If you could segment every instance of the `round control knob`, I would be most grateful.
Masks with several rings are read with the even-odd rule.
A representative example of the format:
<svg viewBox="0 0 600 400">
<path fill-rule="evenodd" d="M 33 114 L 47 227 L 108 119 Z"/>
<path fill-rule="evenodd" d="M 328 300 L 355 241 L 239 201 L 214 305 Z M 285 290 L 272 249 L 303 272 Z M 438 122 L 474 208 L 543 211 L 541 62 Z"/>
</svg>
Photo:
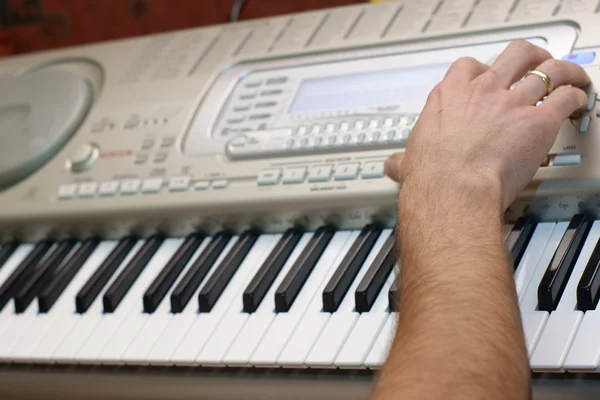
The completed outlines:
<svg viewBox="0 0 600 400">
<path fill-rule="evenodd" d="M 67 167 L 73 172 L 81 172 L 90 168 L 94 162 L 98 157 L 100 152 L 98 146 L 92 143 L 88 143 L 81 146 L 74 152 L 70 158 L 67 163 Z"/>
</svg>

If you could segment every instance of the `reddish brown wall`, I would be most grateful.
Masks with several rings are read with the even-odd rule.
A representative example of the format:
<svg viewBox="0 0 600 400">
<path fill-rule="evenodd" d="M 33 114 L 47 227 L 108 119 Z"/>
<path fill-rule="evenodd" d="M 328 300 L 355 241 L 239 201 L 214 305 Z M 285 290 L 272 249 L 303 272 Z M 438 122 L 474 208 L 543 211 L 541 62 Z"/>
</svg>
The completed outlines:
<svg viewBox="0 0 600 400">
<path fill-rule="evenodd" d="M 19 53 L 100 41 L 226 22 L 234 0 L 0 0 L 0 55 L 12 52 Z M 288 13 L 360 3 L 365 0 L 247 0 L 240 16 L 242 20 Z"/>
</svg>

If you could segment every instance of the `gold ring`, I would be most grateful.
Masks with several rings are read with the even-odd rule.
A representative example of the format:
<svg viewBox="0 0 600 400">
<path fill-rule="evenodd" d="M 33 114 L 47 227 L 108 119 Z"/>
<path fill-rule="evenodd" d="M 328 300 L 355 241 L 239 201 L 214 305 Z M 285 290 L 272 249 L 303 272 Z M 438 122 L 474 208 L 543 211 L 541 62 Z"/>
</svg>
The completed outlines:
<svg viewBox="0 0 600 400">
<path fill-rule="evenodd" d="M 534 70 L 527 72 L 525 76 L 526 77 L 529 75 L 535 75 L 542 79 L 547 88 L 547 94 L 545 95 L 549 95 L 552 92 L 554 88 L 551 80 L 549 76 L 543 72 L 542 72 L 538 70 Z"/>
</svg>

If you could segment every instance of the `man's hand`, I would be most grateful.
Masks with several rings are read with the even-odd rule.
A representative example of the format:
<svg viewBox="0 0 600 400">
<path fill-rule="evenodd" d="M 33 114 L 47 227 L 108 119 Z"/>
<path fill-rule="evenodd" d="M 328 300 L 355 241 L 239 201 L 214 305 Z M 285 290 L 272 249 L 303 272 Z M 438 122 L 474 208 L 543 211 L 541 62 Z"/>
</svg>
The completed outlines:
<svg viewBox="0 0 600 400">
<path fill-rule="evenodd" d="M 386 172 L 392 179 L 403 182 L 415 178 L 428 183 L 433 191 L 445 187 L 452 191 L 465 190 L 471 194 L 485 193 L 487 197 L 496 196 L 503 210 L 511 204 L 522 189 L 530 182 L 554 143 L 562 122 L 587 104 L 587 97 L 582 88 L 591 82 L 581 66 L 553 59 L 548 52 L 525 41 L 517 41 L 510 44 L 490 68 L 471 58 L 461 58 L 453 64 L 442 81 L 433 89 L 409 139 L 405 154 L 397 153 L 386 164 Z M 511 91 L 512 85 L 533 69 L 541 71 L 549 76 L 555 88 L 540 105 L 535 106 L 547 93 L 547 87 L 539 76 L 529 75 Z"/>
</svg>

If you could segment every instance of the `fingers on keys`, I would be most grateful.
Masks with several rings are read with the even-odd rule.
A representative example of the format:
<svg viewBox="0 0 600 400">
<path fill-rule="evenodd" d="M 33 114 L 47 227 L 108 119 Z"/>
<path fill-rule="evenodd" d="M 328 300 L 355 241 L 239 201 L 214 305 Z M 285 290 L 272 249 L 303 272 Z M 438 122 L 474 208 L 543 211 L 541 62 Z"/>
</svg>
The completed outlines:
<svg viewBox="0 0 600 400">
<path fill-rule="evenodd" d="M 507 89 L 514 83 L 523 77 L 527 72 L 536 68 L 545 61 L 552 58 L 551 54 L 547 51 L 524 40 L 517 40 L 508 45 L 506 49 L 501 53 L 491 67 L 490 70 L 495 76 L 495 81 L 499 87 Z"/>
</svg>

